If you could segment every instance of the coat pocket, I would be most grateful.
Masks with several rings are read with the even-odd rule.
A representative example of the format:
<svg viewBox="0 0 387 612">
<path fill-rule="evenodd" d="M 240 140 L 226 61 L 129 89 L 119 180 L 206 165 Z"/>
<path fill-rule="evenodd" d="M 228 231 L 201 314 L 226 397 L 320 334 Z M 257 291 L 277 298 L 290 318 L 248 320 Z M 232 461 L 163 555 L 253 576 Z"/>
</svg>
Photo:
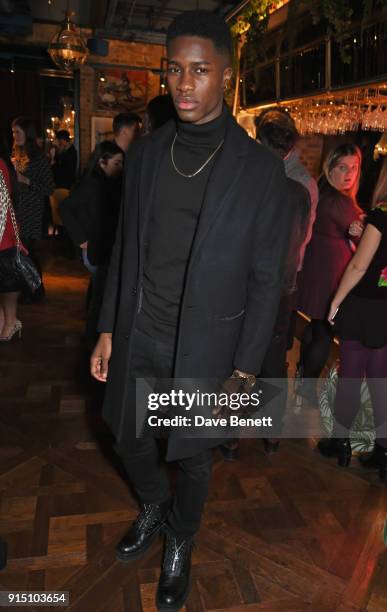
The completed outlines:
<svg viewBox="0 0 387 612">
<path fill-rule="evenodd" d="M 143 297 L 143 289 L 141 285 L 140 292 L 137 308 L 137 314 L 139 314 L 140 313 L 142 309 Z"/>
<path fill-rule="evenodd" d="M 214 319 L 217 321 L 223 321 L 227 322 L 229 321 L 233 321 L 241 317 L 245 313 L 245 309 L 243 308 L 240 312 L 234 315 L 226 316 L 217 316 L 219 315 L 214 316 Z"/>
</svg>

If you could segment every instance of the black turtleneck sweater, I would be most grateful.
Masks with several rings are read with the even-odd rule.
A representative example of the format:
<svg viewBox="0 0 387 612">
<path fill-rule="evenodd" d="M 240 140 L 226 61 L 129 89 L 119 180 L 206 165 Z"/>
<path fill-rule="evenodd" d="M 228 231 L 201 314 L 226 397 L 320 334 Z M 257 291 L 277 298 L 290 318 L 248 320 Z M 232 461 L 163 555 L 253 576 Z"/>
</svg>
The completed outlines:
<svg viewBox="0 0 387 612">
<path fill-rule="evenodd" d="M 155 198 L 150 217 L 146 245 L 145 262 L 143 276 L 143 292 L 142 311 L 137 324 L 142 330 L 159 339 L 171 343 L 175 341 L 180 308 L 188 262 L 209 177 L 220 151 L 212 159 L 201 172 L 192 178 L 183 177 L 173 168 L 170 145 L 160 164 Z M 192 174 L 207 160 L 224 138 L 226 129 L 227 111 L 225 108 L 218 118 L 208 123 L 198 125 L 177 121 L 177 136 L 174 147 L 174 161 L 177 168 L 185 174 Z"/>
</svg>

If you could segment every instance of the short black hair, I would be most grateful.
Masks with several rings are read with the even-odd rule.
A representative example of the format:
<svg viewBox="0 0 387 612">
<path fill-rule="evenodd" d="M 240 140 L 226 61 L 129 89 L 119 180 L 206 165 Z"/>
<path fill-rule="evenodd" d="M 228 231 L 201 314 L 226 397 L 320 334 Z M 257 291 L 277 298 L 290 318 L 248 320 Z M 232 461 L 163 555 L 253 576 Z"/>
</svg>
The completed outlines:
<svg viewBox="0 0 387 612">
<path fill-rule="evenodd" d="M 206 10 L 194 10 L 190 11 L 186 11 L 176 16 L 168 28 L 167 33 L 167 48 L 174 39 L 183 36 L 195 36 L 211 40 L 218 51 L 223 52 L 227 52 L 231 59 L 233 54 L 233 42 L 230 30 L 226 22 L 221 16 Z"/>
<path fill-rule="evenodd" d="M 295 145 L 299 137 L 299 134 L 294 121 L 290 114 L 283 108 L 278 106 L 266 109 L 255 119 L 256 133 L 256 137 L 261 143 L 280 155 L 281 157 L 285 157 Z"/>
<path fill-rule="evenodd" d="M 134 113 L 120 113 L 114 117 L 113 122 L 113 131 L 114 135 L 117 135 L 123 127 L 131 127 L 136 123 L 140 125 L 142 122 L 141 118 L 138 114 Z"/>
<path fill-rule="evenodd" d="M 56 133 L 56 138 L 59 140 L 65 140 L 66 142 L 70 142 L 70 134 L 68 130 L 62 129 L 64 130 L 58 130 Z"/>
</svg>

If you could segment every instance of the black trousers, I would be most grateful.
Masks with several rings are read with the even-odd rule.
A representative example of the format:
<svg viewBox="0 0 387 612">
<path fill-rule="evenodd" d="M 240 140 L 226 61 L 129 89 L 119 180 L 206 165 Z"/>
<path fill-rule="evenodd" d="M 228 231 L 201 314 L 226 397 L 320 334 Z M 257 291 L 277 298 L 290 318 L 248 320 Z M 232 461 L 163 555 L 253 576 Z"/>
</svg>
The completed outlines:
<svg viewBox="0 0 387 612">
<path fill-rule="evenodd" d="M 165 467 L 161 464 L 158 443 L 151 435 L 145 432 L 144 437 L 131 440 L 127 448 L 117 448 L 129 478 L 141 502 L 159 504 L 173 497 L 172 505 L 168 520 L 170 526 L 180 537 L 189 537 L 194 535 L 199 529 L 205 501 L 207 497 L 212 465 L 212 454 L 209 449 L 194 456 L 177 461 L 178 473 L 174 495 L 172 497 L 169 479 Z M 133 378 L 155 378 L 159 379 L 172 378 L 174 358 L 174 346 L 157 340 L 142 331 L 135 329 L 134 348 L 131 365 L 131 374 Z"/>
<path fill-rule="evenodd" d="M 272 337 L 261 366 L 260 377 L 264 379 L 276 379 L 276 386 L 281 389 L 281 393 L 273 403 L 270 411 L 273 421 L 273 425 L 272 429 L 268 431 L 268 437 L 279 437 L 282 431 L 282 422 L 286 410 L 288 393 L 287 370 L 287 366 L 286 362 L 289 330 L 290 323 L 294 300 L 293 293 L 282 297 L 280 302 Z"/>
<path fill-rule="evenodd" d="M 301 343 L 300 356 L 300 360 L 303 370 L 303 377 L 318 379 L 328 359 L 333 338 L 333 331 L 332 327 L 327 320 L 312 319 L 305 329 Z"/>
<path fill-rule="evenodd" d="M 294 301 L 293 294 L 282 296 L 279 306 L 272 337 L 264 358 L 261 368 L 260 377 L 265 378 L 272 378 L 285 379 L 287 375 L 286 359 L 288 347 L 288 340 L 289 328 L 291 320 L 293 303 Z"/>
</svg>

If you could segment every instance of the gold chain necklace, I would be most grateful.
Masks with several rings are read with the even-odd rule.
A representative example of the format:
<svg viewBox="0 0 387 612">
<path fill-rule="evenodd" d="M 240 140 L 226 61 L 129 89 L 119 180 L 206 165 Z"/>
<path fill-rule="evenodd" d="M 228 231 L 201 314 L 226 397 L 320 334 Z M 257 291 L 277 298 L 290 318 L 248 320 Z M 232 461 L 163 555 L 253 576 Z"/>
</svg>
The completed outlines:
<svg viewBox="0 0 387 612">
<path fill-rule="evenodd" d="M 186 174 L 180 171 L 176 166 L 174 159 L 174 147 L 177 136 L 177 131 L 176 133 L 171 146 L 171 160 L 174 168 L 177 173 L 186 178 L 192 178 L 199 174 L 207 165 L 216 154 L 223 144 L 225 139 L 222 140 L 210 156 L 198 170 L 191 174 Z"/>
</svg>

